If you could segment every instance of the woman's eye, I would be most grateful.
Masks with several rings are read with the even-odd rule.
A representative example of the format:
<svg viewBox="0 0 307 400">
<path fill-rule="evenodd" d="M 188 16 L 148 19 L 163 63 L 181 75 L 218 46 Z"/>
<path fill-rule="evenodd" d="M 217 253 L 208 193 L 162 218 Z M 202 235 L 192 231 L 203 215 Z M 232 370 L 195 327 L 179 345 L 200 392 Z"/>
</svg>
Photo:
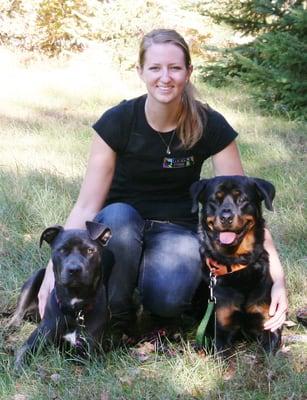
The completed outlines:
<svg viewBox="0 0 307 400">
<path fill-rule="evenodd" d="M 159 69 L 159 67 L 157 66 L 152 66 L 154 67 L 150 67 L 149 70 L 154 71 L 160 70 Z"/>
</svg>

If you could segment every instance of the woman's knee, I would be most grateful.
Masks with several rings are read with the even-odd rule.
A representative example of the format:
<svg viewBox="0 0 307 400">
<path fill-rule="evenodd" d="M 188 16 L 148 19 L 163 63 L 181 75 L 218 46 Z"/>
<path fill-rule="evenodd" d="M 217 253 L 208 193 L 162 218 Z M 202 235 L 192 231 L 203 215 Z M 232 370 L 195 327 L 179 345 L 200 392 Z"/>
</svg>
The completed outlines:
<svg viewBox="0 0 307 400">
<path fill-rule="evenodd" d="M 193 297 L 201 281 L 201 269 L 197 258 L 195 259 L 193 267 L 185 268 L 181 265 L 177 269 L 172 269 L 172 272 L 165 270 L 160 273 L 147 274 L 144 278 L 141 290 L 142 303 L 146 309 L 153 313 L 162 317 L 175 317 L 179 316 L 183 313 L 189 311 L 191 307 Z"/>
<path fill-rule="evenodd" d="M 165 231 L 160 234 L 147 235 L 145 243 L 145 249 L 141 265 L 141 273 L 139 279 L 139 287 L 144 307 L 154 313 L 162 317 L 175 317 L 188 310 L 191 306 L 193 296 L 201 280 L 201 271 L 198 240 L 197 235 L 185 230 L 171 230 Z"/>
</svg>

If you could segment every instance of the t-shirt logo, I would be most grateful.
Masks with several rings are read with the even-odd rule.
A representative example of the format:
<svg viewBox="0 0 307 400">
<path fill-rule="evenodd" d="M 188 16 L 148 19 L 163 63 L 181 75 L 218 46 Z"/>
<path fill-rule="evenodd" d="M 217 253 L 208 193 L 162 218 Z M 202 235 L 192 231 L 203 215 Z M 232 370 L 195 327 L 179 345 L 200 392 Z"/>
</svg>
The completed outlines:
<svg viewBox="0 0 307 400">
<path fill-rule="evenodd" d="M 178 168 L 185 168 L 194 165 L 194 157 L 192 156 L 188 156 L 190 157 L 180 158 L 171 158 L 165 157 L 163 160 L 163 168 L 169 169 Z"/>
</svg>

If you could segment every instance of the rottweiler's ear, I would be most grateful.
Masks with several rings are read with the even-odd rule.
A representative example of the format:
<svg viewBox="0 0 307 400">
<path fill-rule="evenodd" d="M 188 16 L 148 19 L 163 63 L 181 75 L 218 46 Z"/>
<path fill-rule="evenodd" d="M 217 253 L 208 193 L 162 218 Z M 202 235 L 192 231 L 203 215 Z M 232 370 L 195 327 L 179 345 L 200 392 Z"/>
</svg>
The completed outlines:
<svg viewBox="0 0 307 400">
<path fill-rule="evenodd" d="M 49 244 L 51 244 L 58 234 L 65 229 L 61 226 L 59 225 L 55 225 L 45 229 L 42 233 L 40 238 L 39 245 L 41 248 L 43 241 L 45 241 Z"/>
<path fill-rule="evenodd" d="M 190 188 L 190 194 L 192 198 L 192 207 L 191 211 L 192 213 L 196 213 L 198 210 L 198 204 L 200 199 L 200 195 L 201 193 L 205 188 L 209 180 L 207 179 L 203 179 L 193 183 Z"/>
<path fill-rule="evenodd" d="M 273 211 L 273 208 L 272 203 L 274 199 L 275 195 L 275 188 L 273 184 L 263 179 L 257 178 L 252 178 L 256 185 L 259 194 L 261 198 L 261 200 L 264 200 L 265 205 L 268 210 Z"/>
<path fill-rule="evenodd" d="M 91 221 L 86 221 L 86 227 L 89 235 L 92 240 L 98 240 L 105 247 L 112 236 L 110 228 L 109 228 L 103 224 L 97 222 Z"/>
</svg>

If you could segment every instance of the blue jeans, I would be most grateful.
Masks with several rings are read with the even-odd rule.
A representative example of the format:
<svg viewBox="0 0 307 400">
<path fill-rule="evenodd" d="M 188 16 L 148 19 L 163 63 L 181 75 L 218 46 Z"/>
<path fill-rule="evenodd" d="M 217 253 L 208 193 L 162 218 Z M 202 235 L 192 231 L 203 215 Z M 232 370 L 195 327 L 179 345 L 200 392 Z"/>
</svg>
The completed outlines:
<svg viewBox="0 0 307 400">
<path fill-rule="evenodd" d="M 185 227 L 168 222 L 148 220 L 144 220 L 132 206 L 124 203 L 113 203 L 102 209 L 94 219 L 110 227 L 112 234 L 104 260 L 104 268 L 112 268 L 108 282 L 108 292 L 111 311 L 115 318 L 128 319 L 133 313 L 132 297 L 135 288 L 138 287 L 144 308 L 155 315 L 162 317 L 177 317 L 185 312 L 189 312 L 193 296 L 201 280 L 199 245 L 197 233 Z"/>
</svg>

